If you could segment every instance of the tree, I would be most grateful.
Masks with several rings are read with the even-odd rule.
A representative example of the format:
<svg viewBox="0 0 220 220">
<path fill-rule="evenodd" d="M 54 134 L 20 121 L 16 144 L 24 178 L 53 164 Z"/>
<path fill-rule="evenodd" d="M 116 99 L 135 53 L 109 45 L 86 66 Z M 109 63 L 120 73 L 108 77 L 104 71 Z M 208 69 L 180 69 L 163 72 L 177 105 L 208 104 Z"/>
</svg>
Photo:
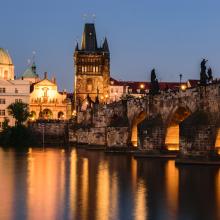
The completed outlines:
<svg viewBox="0 0 220 220">
<path fill-rule="evenodd" d="M 29 111 L 28 110 L 28 104 L 21 102 L 17 102 L 10 104 L 7 109 L 8 109 L 9 115 L 11 115 L 15 118 L 16 122 L 16 125 L 21 125 L 27 120 L 30 115 Z"/>
</svg>

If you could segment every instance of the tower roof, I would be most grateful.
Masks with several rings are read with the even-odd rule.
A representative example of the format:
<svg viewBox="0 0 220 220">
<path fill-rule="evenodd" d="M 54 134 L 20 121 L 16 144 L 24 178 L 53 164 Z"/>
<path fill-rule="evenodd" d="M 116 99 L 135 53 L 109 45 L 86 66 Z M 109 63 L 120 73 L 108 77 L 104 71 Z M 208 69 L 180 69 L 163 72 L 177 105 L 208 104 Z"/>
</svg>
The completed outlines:
<svg viewBox="0 0 220 220">
<path fill-rule="evenodd" d="M 84 27 L 84 30 L 82 38 L 82 42 L 81 49 L 87 51 L 96 51 L 97 49 L 97 41 L 96 36 L 95 25 L 92 23 L 86 23 Z"/>
<path fill-rule="evenodd" d="M 32 65 L 28 67 L 22 75 L 23 78 L 38 78 L 39 77 L 37 73 L 36 72 L 36 66 L 34 62 Z"/>
<path fill-rule="evenodd" d="M 13 65 L 13 63 L 11 58 L 8 52 L 2 48 L 0 48 L 0 64 L 7 65 Z"/>
</svg>

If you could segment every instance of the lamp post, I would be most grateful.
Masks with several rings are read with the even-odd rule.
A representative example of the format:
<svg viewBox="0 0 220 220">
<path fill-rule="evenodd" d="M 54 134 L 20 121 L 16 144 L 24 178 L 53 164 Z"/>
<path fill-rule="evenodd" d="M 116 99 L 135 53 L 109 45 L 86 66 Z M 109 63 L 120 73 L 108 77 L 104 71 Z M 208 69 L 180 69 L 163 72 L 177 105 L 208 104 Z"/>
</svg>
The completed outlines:
<svg viewBox="0 0 220 220">
<path fill-rule="evenodd" d="M 179 75 L 180 79 L 180 87 L 181 87 L 182 75 L 182 74 Z"/>
</svg>

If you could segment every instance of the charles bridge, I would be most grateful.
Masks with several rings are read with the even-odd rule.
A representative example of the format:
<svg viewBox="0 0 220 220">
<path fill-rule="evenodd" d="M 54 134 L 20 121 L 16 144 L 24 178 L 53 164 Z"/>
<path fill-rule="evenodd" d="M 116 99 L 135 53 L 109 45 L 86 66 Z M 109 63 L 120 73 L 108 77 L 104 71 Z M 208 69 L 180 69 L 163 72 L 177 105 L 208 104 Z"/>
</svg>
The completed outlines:
<svg viewBox="0 0 220 220">
<path fill-rule="evenodd" d="M 107 149 L 116 149 L 128 148 L 137 149 L 141 152 L 153 154 L 159 154 L 163 152 L 178 152 L 179 158 L 186 158 L 196 157 L 206 159 L 212 158 L 219 159 L 220 147 L 220 82 L 214 82 L 204 86 L 198 86 L 190 89 L 167 92 L 163 91 L 156 95 L 147 95 L 142 98 L 135 98 L 129 97 L 120 101 L 106 105 L 95 104 L 91 107 L 88 107 L 87 110 L 78 112 L 76 123 L 69 126 L 69 138 L 71 142 L 93 146 L 106 146 Z"/>
</svg>

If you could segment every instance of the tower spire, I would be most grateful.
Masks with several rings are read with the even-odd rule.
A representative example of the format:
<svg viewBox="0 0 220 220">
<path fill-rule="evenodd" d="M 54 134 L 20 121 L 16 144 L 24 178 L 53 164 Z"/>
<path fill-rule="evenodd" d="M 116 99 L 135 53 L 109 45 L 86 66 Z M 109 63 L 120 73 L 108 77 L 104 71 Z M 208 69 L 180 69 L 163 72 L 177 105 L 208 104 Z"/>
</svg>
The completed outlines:
<svg viewBox="0 0 220 220">
<path fill-rule="evenodd" d="M 109 52 L 109 48 L 107 38 L 105 37 L 103 45 L 103 49 L 105 52 Z"/>
<path fill-rule="evenodd" d="M 86 23 L 84 27 L 84 30 L 82 38 L 82 45 L 81 49 L 85 51 L 96 51 L 97 49 L 97 43 L 95 27 L 94 23 Z"/>
</svg>

